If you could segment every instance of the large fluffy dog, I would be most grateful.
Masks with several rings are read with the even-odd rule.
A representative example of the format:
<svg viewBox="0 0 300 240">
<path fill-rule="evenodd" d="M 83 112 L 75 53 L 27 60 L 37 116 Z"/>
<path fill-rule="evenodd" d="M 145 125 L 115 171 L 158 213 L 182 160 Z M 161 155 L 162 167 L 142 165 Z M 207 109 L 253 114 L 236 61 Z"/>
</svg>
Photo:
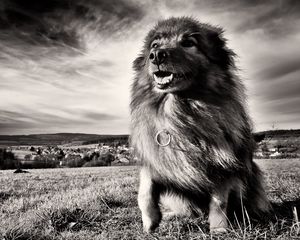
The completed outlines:
<svg viewBox="0 0 300 240">
<path fill-rule="evenodd" d="M 132 125 L 131 142 L 143 164 L 141 172 L 138 201 L 142 214 L 144 229 L 150 231 L 157 227 L 161 219 L 161 196 L 165 195 L 178 196 L 186 211 L 196 213 L 202 208 L 207 206 L 209 210 L 209 221 L 211 231 L 225 231 L 228 225 L 226 213 L 231 203 L 243 203 L 249 212 L 257 213 L 266 211 L 270 208 L 261 183 L 261 172 L 252 160 L 252 154 L 254 145 L 251 133 L 251 125 L 244 104 L 245 97 L 243 85 L 234 73 L 235 69 L 233 58 L 233 52 L 226 47 L 221 29 L 185 17 L 183 18 L 172 18 L 159 22 L 147 35 L 142 53 L 134 62 L 134 67 L 136 75 L 132 88 L 132 98 L 131 105 Z M 174 210 L 175 203 L 170 206 Z"/>
</svg>

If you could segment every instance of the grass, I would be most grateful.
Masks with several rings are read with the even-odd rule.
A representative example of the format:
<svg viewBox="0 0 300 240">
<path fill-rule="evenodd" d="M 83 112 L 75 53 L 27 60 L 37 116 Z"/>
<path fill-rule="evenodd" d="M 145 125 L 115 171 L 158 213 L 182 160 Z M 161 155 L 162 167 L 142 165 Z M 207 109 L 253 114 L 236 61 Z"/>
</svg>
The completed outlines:
<svg viewBox="0 0 300 240">
<path fill-rule="evenodd" d="M 272 160 L 261 160 L 257 161 L 265 173 L 268 196 L 274 206 L 273 220 L 263 223 L 255 223 L 247 218 L 247 212 L 244 213 L 245 219 L 238 224 L 234 224 L 227 234 L 213 236 L 209 234 L 207 219 L 203 216 L 198 218 L 176 217 L 167 220 L 163 220 L 158 230 L 151 235 L 142 232 L 141 218 L 136 199 L 138 183 L 138 167 L 131 166 L 125 167 L 113 167 L 91 168 L 29 170 L 30 173 L 15 174 L 11 171 L 0 171 L 0 235 L 0 239 L 10 240 L 41 239 L 49 240 L 60 239 L 92 240 L 101 239 L 300 239 L 300 159 L 294 159 L 284 160 L 274 159 Z"/>
</svg>

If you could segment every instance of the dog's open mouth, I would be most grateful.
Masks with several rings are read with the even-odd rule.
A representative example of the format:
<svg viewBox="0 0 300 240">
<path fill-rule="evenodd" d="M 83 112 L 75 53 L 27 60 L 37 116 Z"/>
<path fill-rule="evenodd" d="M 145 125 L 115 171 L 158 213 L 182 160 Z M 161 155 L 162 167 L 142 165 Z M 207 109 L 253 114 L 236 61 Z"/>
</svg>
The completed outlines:
<svg viewBox="0 0 300 240">
<path fill-rule="evenodd" d="M 165 71 L 158 71 L 154 73 L 154 79 L 157 84 L 158 87 L 160 88 L 164 88 L 171 84 L 172 80 L 173 82 L 173 77 L 174 77 L 173 73 Z"/>
<path fill-rule="evenodd" d="M 161 89 L 168 88 L 166 87 L 170 86 L 173 81 L 175 76 L 173 75 L 176 75 L 171 72 L 165 71 L 158 71 L 154 73 L 154 79 L 156 83 L 156 86 Z"/>
</svg>

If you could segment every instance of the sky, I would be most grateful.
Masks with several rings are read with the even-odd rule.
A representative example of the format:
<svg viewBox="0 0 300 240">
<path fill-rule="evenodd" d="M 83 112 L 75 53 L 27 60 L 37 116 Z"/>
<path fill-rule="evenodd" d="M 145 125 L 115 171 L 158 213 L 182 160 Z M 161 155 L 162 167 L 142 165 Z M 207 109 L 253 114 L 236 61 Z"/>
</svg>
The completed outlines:
<svg viewBox="0 0 300 240">
<path fill-rule="evenodd" d="M 1 0 L 0 5 L 0 134 L 23 134 L 67 132 L 105 134 L 129 134 L 130 114 L 129 115 L 130 87 L 133 77 L 132 62 L 141 50 L 144 37 L 157 21 L 173 16 L 191 16 L 202 22 L 223 27 L 229 46 L 237 55 L 238 73 L 245 85 L 247 90 L 249 112 L 254 124 L 254 132 L 273 129 L 296 129 L 300 127 L 300 0 L 255 0 L 251 1 L 233 0 L 154 0 L 150 1 L 132 0 L 29 0 L 25 1 L 15 0 Z"/>
</svg>

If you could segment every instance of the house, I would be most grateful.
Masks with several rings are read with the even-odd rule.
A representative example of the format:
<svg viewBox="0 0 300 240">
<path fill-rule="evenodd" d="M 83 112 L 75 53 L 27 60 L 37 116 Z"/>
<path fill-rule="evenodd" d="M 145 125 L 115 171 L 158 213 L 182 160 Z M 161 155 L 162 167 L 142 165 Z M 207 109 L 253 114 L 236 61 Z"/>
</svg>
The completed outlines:
<svg viewBox="0 0 300 240">
<path fill-rule="evenodd" d="M 282 155 L 282 154 L 277 151 L 276 151 L 272 153 L 268 156 L 271 157 L 278 157 Z"/>
</svg>

